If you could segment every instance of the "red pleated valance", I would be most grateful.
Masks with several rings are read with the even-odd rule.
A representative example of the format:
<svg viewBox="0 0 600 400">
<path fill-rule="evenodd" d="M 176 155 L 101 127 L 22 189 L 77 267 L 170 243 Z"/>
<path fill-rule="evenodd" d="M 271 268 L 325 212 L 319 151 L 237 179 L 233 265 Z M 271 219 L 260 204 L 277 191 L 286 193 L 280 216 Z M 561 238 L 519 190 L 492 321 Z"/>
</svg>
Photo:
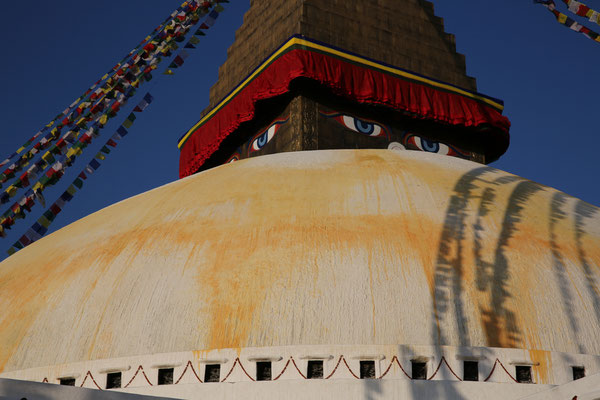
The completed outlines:
<svg viewBox="0 0 600 400">
<path fill-rule="evenodd" d="M 291 81 L 299 77 L 310 78 L 331 89 L 334 93 L 363 103 L 384 105 L 396 109 L 413 113 L 420 117 L 447 124 L 471 127 L 489 125 L 508 139 L 509 120 L 501 114 L 503 106 L 500 101 L 489 97 L 367 59 L 299 37 L 293 37 L 277 51 L 188 132 L 179 142 L 180 154 L 180 178 L 195 173 L 218 148 L 221 142 L 244 122 L 253 119 L 257 101 L 283 94 L 289 90 Z"/>
</svg>

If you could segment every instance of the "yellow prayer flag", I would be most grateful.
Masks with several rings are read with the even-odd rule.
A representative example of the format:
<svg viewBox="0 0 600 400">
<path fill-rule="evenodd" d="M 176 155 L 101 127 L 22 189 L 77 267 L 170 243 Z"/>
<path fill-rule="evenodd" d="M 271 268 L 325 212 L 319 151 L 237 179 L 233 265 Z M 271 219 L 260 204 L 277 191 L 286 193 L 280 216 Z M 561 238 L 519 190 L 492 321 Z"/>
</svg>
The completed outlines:
<svg viewBox="0 0 600 400">
<path fill-rule="evenodd" d="M 17 153 L 21 153 L 25 148 L 24 146 L 20 147 L 16 152 Z"/>
<path fill-rule="evenodd" d="M 43 188 L 44 188 L 42 183 L 38 182 L 36 182 L 36 183 L 32 188 L 32 189 L 34 192 L 38 190 L 43 190 Z"/>
<path fill-rule="evenodd" d="M 95 158 L 99 160 L 105 160 L 106 158 L 106 156 L 102 153 L 100 152 L 96 154 Z"/>
<path fill-rule="evenodd" d="M 6 189 L 6 193 L 10 196 L 8 197 L 14 197 L 16 195 L 18 188 L 12 185 Z"/>
<path fill-rule="evenodd" d="M 567 18 L 568 17 L 564 14 L 560 13 L 558 17 L 558 19 L 557 17 L 559 23 L 564 24 L 566 22 Z"/>
<path fill-rule="evenodd" d="M 104 125 L 106 124 L 108 120 L 108 116 L 105 114 L 104 114 L 100 117 L 99 122 L 100 124 Z"/>
<path fill-rule="evenodd" d="M 48 228 L 49 227 L 51 223 L 46 217 L 42 215 L 37 221 L 39 223 L 46 228 Z"/>
<path fill-rule="evenodd" d="M 107 77 L 108 79 L 108 76 L 110 75 L 106 74 L 102 76 L 101 79 L 101 80 L 105 80 Z"/>
<path fill-rule="evenodd" d="M 45 126 L 47 127 L 51 127 L 54 123 L 54 121 L 52 121 Z"/>
<path fill-rule="evenodd" d="M 74 156 L 82 154 L 81 149 L 77 148 L 71 148 L 67 151 L 66 156 L 68 158 L 70 158 Z"/>
</svg>

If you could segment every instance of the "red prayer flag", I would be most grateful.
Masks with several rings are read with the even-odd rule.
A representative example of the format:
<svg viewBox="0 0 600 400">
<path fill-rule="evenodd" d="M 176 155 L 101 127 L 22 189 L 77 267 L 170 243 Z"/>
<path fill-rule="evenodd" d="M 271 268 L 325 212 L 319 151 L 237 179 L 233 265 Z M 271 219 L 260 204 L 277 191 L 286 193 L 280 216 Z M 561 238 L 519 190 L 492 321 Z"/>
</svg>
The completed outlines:
<svg viewBox="0 0 600 400">
<path fill-rule="evenodd" d="M 586 17 L 587 12 L 591 9 L 585 5 L 581 4 L 577 13 L 577 15 Z"/>
<path fill-rule="evenodd" d="M 56 215 L 57 215 L 61 212 L 61 208 L 58 205 L 54 204 L 50 207 L 51 212 Z"/>
</svg>

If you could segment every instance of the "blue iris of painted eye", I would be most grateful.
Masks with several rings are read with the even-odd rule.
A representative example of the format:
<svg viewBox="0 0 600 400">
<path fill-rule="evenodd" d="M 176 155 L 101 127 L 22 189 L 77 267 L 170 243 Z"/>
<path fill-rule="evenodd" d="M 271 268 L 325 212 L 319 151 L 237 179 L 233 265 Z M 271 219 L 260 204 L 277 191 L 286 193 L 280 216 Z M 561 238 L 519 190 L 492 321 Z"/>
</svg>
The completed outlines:
<svg viewBox="0 0 600 400">
<path fill-rule="evenodd" d="M 364 121 L 357 118 L 354 118 L 354 124 L 358 132 L 363 134 L 370 135 L 374 132 L 375 128 L 375 124 Z"/>
<path fill-rule="evenodd" d="M 424 151 L 438 153 L 440 149 L 440 145 L 439 142 L 431 141 L 428 140 L 423 138 L 420 138 L 422 147 Z"/>
<path fill-rule="evenodd" d="M 256 146 L 259 150 L 260 149 L 266 145 L 268 141 L 268 132 L 269 131 L 263 133 L 263 134 L 256 138 Z"/>
</svg>

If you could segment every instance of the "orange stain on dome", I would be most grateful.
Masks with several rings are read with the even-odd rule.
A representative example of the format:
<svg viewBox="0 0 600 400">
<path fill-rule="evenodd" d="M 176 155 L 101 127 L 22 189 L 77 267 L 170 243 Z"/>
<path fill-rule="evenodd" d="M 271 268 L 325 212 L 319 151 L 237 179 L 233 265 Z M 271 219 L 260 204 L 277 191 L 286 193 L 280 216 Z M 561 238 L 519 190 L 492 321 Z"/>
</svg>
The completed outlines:
<svg viewBox="0 0 600 400">
<path fill-rule="evenodd" d="M 460 177 L 474 167 L 460 160 L 438 165 L 444 158 L 400 156 L 388 151 L 362 151 L 324 152 L 331 160 L 304 161 L 313 155 L 280 155 L 248 160 L 220 167 L 122 202 L 78 221 L 12 257 L 0 268 L 0 303 L 6 310 L 0 325 L 0 343 L 12 343 L 0 349 L 0 369 L 19 367 L 23 341 L 34 324 L 44 313 L 55 312 L 69 285 L 82 286 L 79 296 L 83 303 L 102 303 L 92 319 L 84 319 L 85 304 L 78 305 L 76 324 L 89 324 L 91 333 L 76 357 L 91 359 L 124 356 L 119 341 L 127 331 L 118 318 L 138 312 L 131 329 L 143 333 L 149 325 L 161 341 L 136 344 L 133 351 L 153 353 L 198 348 L 212 349 L 297 344 L 303 340 L 330 342 L 336 338 L 335 322 L 312 315 L 318 336 L 296 336 L 277 325 L 288 312 L 304 312 L 302 302 L 340 290 L 352 275 L 370 281 L 374 288 L 391 280 L 399 285 L 423 285 L 421 302 L 426 305 L 435 299 L 436 273 L 449 262 L 449 275 L 460 281 L 459 297 L 474 311 L 465 311 L 469 321 L 456 321 L 451 306 L 439 316 L 438 329 L 449 336 L 454 323 L 467 323 L 470 334 L 483 334 L 485 342 L 474 340 L 474 345 L 544 347 L 536 322 L 537 314 L 549 312 L 536 298 L 525 295 L 549 267 L 530 268 L 549 252 L 547 220 L 539 227 L 539 218 L 546 218 L 546 191 L 536 193 L 512 236 L 502 250 L 509 263 L 509 277 L 498 283 L 492 275 L 485 289 L 476 288 L 479 270 L 474 250 L 474 227 L 479 198 L 489 184 L 478 180 L 465 204 L 464 238 L 451 241 L 448 254 L 443 254 L 440 245 L 450 198 Z M 561 253 L 569 263 L 568 272 L 581 281 L 581 256 L 595 272 L 600 261 L 600 241 L 596 233 L 585 233 L 578 244 L 564 236 L 565 231 L 574 238 L 571 214 L 558 227 Z M 499 187 L 494 209 L 483 220 L 480 240 L 483 261 L 493 264 L 497 255 L 498 237 L 506 210 L 502 207 L 512 187 Z M 369 290 L 369 340 L 390 342 L 380 322 L 388 313 L 377 290 Z M 177 316 L 146 314 L 145 306 L 158 307 L 155 292 L 178 305 Z M 490 284 L 502 283 L 508 291 L 499 310 L 493 307 Z M 160 326 L 165 318 L 196 323 L 185 332 Z M 398 343 L 414 341 L 409 330 L 398 327 L 392 339 Z M 288 165 L 287 159 L 302 160 L 301 165 Z M 506 173 L 492 171 L 489 180 Z M 459 346 L 460 336 L 448 339 Z"/>
</svg>

